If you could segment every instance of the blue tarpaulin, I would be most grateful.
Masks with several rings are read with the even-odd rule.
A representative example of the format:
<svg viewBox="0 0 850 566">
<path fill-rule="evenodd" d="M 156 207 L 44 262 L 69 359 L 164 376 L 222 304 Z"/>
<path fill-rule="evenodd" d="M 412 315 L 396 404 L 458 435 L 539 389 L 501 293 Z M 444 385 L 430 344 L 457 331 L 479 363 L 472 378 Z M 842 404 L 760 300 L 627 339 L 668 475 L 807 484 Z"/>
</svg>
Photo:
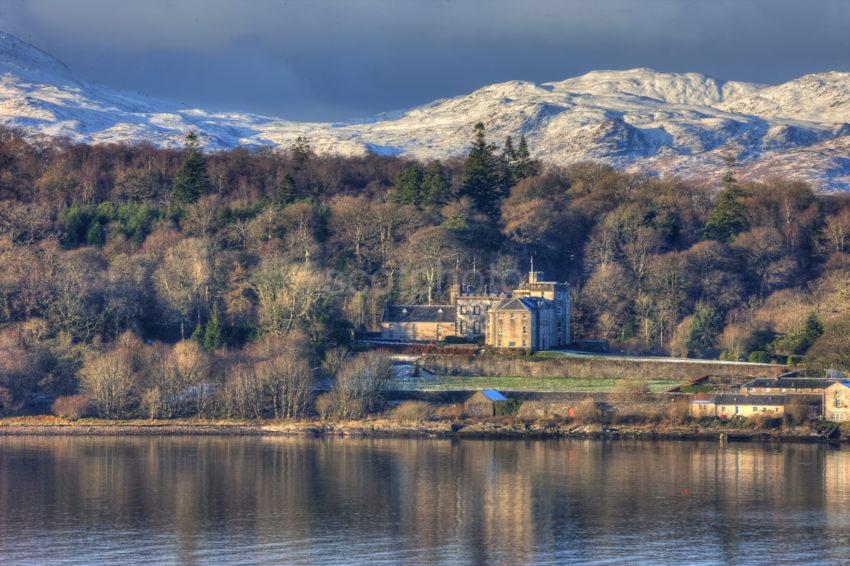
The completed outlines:
<svg viewBox="0 0 850 566">
<path fill-rule="evenodd" d="M 485 396 L 492 401 L 507 401 L 506 397 L 496 390 L 492 389 L 487 389 L 482 391 Z"/>
</svg>

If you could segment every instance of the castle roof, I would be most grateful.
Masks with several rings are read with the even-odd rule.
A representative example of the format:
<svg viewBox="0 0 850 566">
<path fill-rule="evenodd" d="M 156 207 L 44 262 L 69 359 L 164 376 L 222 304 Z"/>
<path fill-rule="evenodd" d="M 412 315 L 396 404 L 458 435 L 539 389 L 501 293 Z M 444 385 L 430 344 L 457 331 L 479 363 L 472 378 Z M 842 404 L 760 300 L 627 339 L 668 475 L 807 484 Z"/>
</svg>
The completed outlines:
<svg viewBox="0 0 850 566">
<path fill-rule="evenodd" d="M 383 321 L 390 322 L 449 322 L 454 323 L 456 319 L 456 307 L 452 305 L 404 305 L 393 304 L 387 305 Z"/>
<path fill-rule="evenodd" d="M 495 307 L 493 310 L 510 311 L 526 311 L 533 312 L 539 308 L 539 303 L 536 297 L 524 297 L 522 298 L 514 298 L 506 301 Z"/>
</svg>

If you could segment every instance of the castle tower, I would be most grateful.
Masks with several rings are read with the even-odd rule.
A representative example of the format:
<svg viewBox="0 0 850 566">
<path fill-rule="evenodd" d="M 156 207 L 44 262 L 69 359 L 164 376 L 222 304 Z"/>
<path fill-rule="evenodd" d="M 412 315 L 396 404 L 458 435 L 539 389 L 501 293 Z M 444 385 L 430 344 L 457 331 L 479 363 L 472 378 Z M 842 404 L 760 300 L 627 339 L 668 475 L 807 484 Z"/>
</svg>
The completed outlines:
<svg viewBox="0 0 850 566">
<path fill-rule="evenodd" d="M 540 272 L 535 271 L 533 263 L 533 257 L 531 257 L 530 262 L 530 269 L 528 277 L 528 285 L 534 285 L 538 283 L 538 279 Z"/>
</svg>

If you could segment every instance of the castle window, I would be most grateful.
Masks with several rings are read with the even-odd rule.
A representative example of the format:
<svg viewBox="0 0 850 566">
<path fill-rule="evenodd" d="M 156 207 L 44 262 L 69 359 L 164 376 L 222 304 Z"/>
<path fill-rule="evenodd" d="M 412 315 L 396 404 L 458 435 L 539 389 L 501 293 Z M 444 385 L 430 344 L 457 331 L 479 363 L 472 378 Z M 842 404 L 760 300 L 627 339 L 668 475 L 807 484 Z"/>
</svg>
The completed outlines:
<svg viewBox="0 0 850 566">
<path fill-rule="evenodd" d="M 463 304 L 460 308 L 460 314 L 465 315 L 466 313 L 466 306 L 464 305 Z"/>
<path fill-rule="evenodd" d="M 475 315 L 479 315 L 480 313 L 480 307 L 478 306 L 474 306 L 473 309 L 473 314 Z"/>
<path fill-rule="evenodd" d="M 460 333 L 462 334 L 466 333 L 466 324 L 465 322 L 461 322 L 460 325 Z"/>
<path fill-rule="evenodd" d="M 473 331 L 475 334 L 479 334 L 480 332 L 480 323 L 477 321 L 476 320 L 473 324 Z"/>
</svg>

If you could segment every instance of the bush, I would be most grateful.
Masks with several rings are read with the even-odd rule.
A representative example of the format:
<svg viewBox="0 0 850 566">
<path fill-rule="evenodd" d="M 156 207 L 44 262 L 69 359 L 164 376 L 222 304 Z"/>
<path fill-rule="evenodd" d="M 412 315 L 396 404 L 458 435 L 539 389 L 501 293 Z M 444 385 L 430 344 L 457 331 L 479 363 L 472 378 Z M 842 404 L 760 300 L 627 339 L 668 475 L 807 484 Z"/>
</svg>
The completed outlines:
<svg viewBox="0 0 850 566">
<path fill-rule="evenodd" d="M 747 361 L 751 363 L 770 363 L 771 357 L 769 353 L 765 351 L 752 351 L 748 356 Z"/>
<path fill-rule="evenodd" d="M 780 427 L 782 423 L 782 419 L 776 417 L 768 414 L 758 414 L 760 415 L 755 415 L 749 418 L 749 422 L 753 429 L 767 429 Z"/>
<path fill-rule="evenodd" d="M 794 354 L 787 356 L 787 362 L 786 360 L 787 365 L 792 366 L 797 366 L 801 364 L 803 360 L 803 356 Z"/>
<path fill-rule="evenodd" d="M 617 385 L 614 392 L 616 398 L 621 401 L 626 402 L 639 402 L 651 400 L 653 396 L 648 383 L 649 382 L 637 380 L 620 380 Z"/>
<path fill-rule="evenodd" d="M 341 419 L 356 419 L 363 418 L 368 414 L 383 409 L 384 399 L 383 393 L 392 381 L 392 367 L 388 358 L 379 352 L 366 352 L 346 361 L 335 377 L 330 394 L 331 403 L 329 408 L 334 418 Z"/>
<path fill-rule="evenodd" d="M 600 408 L 595 400 L 590 398 L 581 401 L 575 409 L 575 417 L 576 421 L 586 424 L 599 423 L 604 423 L 604 413 Z"/>
<path fill-rule="evenodd" d="M 803 423 L 808 419 L 810 412 L 810 408 L 799 399 L 792 398 L 786 405 L 784 419 L 787 424 L 792 425 L 798 425 Z"/>
<path fill-rule="evenodd" d="M 522 403 L 518 400 L 514 399 L 507 399 L 509 400 L 496 402 L 494 404 L 495 416 L 514 416 L 518 411 Z"/>
<path fill-rule="evenodd" d="M 667 410 L 667 419 L 672 424 L 683 424 L 689 421 L 690 415 L 690 404 L 688 400 L 684 399 L 679 399 L 668 405 Z"/>
<path fill-rule="evenodd" d="M 440 419 L 448 419 L 453 420 L 461 418 L 464 413 L 464 408 L 462 404 L 450 404 L 448 405 L 439 405 L 433 412 L 433 417 Z"/>
<path fill-rule="evenodd" d="M 76 420 L 87 415 L 91 409 L 91 402 L 87 396 L 79 395 L 64 396 L 56 398 L 51 407 L 53 414 L 59 417 L 72 420 Z"/>
<path fill-rule="evenodd" d="M 327 420 L 332 415 L 333 398 L 330 392 L 326 392 L 317 396 L 314 402 L 314 407 L 319 416 L 323 420 Z"/>
<path fill-rule="evenodd" d="M 390 411 L 389 417 L 395 420 L 423 420 L 431 417 L 433 413 L 433 408 L 431 404 L 423 401 L 403 401 Z"/>
</svg>

